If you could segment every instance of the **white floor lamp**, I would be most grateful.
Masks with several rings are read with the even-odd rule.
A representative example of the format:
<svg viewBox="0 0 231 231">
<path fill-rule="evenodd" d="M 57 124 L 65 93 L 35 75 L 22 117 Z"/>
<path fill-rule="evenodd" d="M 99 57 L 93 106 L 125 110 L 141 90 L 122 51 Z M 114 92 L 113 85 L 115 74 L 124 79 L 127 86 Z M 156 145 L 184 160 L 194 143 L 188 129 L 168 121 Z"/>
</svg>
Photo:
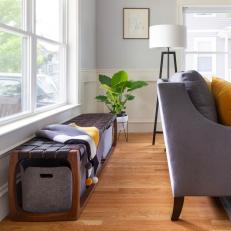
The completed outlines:
<svg viewBox="0 0 231 231">
<path fill-rule="evenodd" d="M 160 66 L 159 79 L 164 79 L 162 78 L 163 70 L 163 64 L 164 58 L 167 54 L 167 75 L 165 79 L 167 80 L 169 79 L 170 71 L 170 55 L 174 56 L 173 57 L 174 63 L 174 69 L 176 73 L 177 71 L 176 51 L 170 51 L 170 48 L 182 48 L 186 47 L 186 27 L 182 25 L 156 25 L 150 27 L 150 41 L 149 39 L 150 48 L 167 48 L 167 51 L 161 52 L 161 61 Z M 154 145 L 156 140 L 157 126 L 157 122 L 159 105 L 158 98 L 156 100 L 156 106 L 154 123 L 153 136 L 152 144 Z"/>
</svg>

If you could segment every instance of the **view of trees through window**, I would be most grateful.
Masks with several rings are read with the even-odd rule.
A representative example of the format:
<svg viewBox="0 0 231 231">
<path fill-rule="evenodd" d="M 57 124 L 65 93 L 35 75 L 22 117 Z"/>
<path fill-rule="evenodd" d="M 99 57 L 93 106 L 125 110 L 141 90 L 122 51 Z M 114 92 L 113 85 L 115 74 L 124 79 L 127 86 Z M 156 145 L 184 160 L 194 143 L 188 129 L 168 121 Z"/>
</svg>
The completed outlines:
<svg viewBox="0 0 231 231">
<path fill-rule="evenodd" d="M 20 73 L 21 71 L 21 59 L 18 59 L 18 57 L 21 57 L 22 51 L 21 46 L 22 48 L 22 41 L 20 37 L 19 36 L 15 36 L 9 33 L 6 33 L 2 31 L 0 31 L 0 72 L 13 73 Z M 21 0 L 1 0 L 0 3 L 0 22 L 3 23 L 17 27 L 20 27 L 22 23 L 21 16 Z"/>
<path fill-rule="evenodd" d="M 26 21 L 25 2 L 30 0 L 0 0 L 0 119 L 23 112 L 31 111 L 34 106 L 40 108 L 45 106 L 54 105 L 60 102 L 60 95 L 61 75 L 60 70 L 66 68 L 60 68 L 60 56 L 63 45 L 61 42 L 60 31 L 62 31 L 60 27 L 62 18 L 60 15 L 62 3 L 61 5 L 62 0 L 51 0 L 48 2 L 44 0 L 34 0 L 37 18 L 29 20 L 36 22 L 33 26 L 37 31 L 32 31 L 34 44 L 30 43 L 31 34 L 28 28 L 28 19 Z M 36 102 L 29 102 L 28 98 L 31 97 L 30 92 L 33 83 L 36 83 L 36 94 Z M 27 72 L 31 69 L 33 62 L 37 63 L 36 71 Z M 37 60 L 29 60 L 34 56 Z M 30 78 L 35 78 L 35 81 L 31 81 Z M 44 10 L 44 4 L 46 4 L 46 10 Z M 50 11 L 51 7 L 54 10 Z M 32 56 L 30 52 L 34 53 Z M 31 7 L 31 11 L 34 9 Z"/>
</svg>

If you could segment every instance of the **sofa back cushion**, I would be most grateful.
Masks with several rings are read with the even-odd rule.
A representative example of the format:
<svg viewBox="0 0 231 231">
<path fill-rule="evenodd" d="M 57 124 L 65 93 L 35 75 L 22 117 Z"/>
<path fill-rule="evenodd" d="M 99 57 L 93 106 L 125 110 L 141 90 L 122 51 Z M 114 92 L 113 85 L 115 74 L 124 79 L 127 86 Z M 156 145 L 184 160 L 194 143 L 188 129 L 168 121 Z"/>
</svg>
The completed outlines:
<svg viewBox="0 0 231 231">
<path fill-rule="evenodd" d="M 177 73 L 172 76 L 169 81 L 172 82 L 183 82 L 185 85 L 186 89 L 193 104 L 198 111 L 204 116 L 208 119 L 217 122 L 217 115 L 215 103 L 214 99 L 211 92 L 210 92 L 207 84 L 203 77 L 197 72 L 195 71 L 186 71 L 188 72 L 183 72 Z"/>
<path fill-rule="evenodd" d="M 212 92 L 216 103 L 219 119 L 220 122 L 225 125 L 231 126 L 231 83 L 219 78 L 213 78 L 212 81 Z"/>
</svg>

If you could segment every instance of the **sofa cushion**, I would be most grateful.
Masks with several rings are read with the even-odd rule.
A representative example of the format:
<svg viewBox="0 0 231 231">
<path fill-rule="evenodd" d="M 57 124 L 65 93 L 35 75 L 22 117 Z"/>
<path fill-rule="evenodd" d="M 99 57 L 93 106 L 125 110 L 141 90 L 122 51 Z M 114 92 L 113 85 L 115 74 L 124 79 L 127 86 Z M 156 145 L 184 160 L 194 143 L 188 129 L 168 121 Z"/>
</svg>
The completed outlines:
<svg viewBox="0 0 231 231">
<path fill-rule="evenodd" d="M 207 84 L 203 77 L 197 72 L 195 71 L 186 71 L 188 72 L 183 72 L 177 73 L 172 76 L 169 81 L 172 82 L 183 82 L 190 97 L 192 102 L 197 110 L 204 116 L 208 119 L 217 122 L 217 115 L 215 103 L 211 92 L 210 92 Z"/>
<path fill-rule="evenodd" d="M 226 125 L 231 126 L 231 83 L 219 78 L 213 78 L 212 83 L 212 92 L 214 96 L 217 108 L 219 119 L 222 124 Z"/>
</svg>

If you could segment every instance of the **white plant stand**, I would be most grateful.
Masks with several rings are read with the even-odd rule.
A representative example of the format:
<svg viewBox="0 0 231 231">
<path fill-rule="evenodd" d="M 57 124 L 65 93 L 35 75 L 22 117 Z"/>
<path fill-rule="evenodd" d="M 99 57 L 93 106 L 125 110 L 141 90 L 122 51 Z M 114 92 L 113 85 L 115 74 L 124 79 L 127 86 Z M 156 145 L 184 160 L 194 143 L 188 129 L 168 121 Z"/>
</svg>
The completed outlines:
<svg viewBox="0 0 231 231">
<path fill-rule="evenodd" d="M 119 141 L 120 134 L 123 133 L 125 138 L 126 142 L 128 142 L 128 115 L 125 116 L 117 117 L 117 121 L 118 133 L 118 139 Z"/>
</svg>

